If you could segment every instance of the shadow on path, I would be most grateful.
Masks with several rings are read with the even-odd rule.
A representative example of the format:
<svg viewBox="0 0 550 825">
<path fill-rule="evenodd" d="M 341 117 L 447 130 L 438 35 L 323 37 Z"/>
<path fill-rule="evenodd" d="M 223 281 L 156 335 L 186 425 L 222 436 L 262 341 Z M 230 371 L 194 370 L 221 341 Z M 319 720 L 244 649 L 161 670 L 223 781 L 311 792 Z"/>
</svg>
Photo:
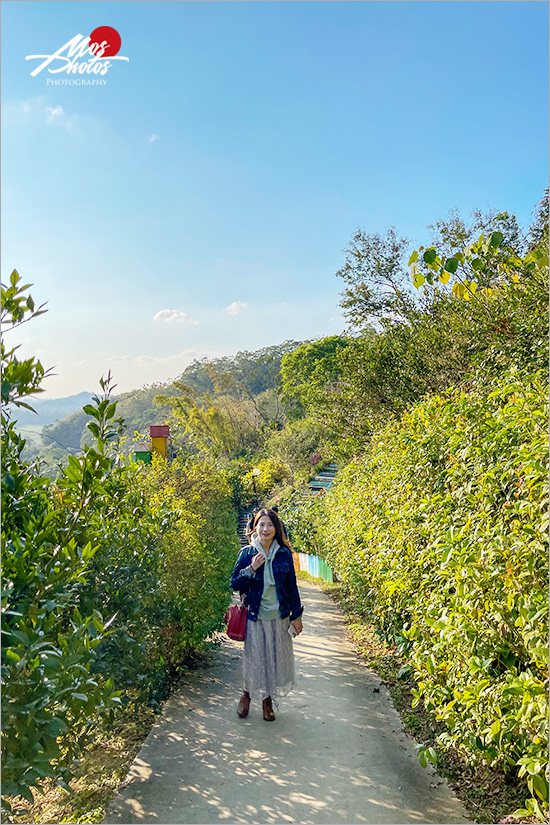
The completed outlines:
<svg viewBox="0 0 550 825">
<path fill-rule="evenodd" d="M 412 741 L 403 732 L 401 721 L 380 681 L 362 662 L 347 641 L 342 612 L 315 584 L 298 582 L 304 605 L 304 631 L 295 643 L 298 689 L 281 700 L 275 723 L 263 722 L 260 701 L 252 702 L 249 718 L 241 721 L 235 713 L 241 690 L 240 644 L 225 638 L 221 647 L 212 654 L 209 666 L 193 673 L 184 687 L 167 701 L 162 717 L 150 732 L 122 788 L 107 812 L 104 823 L 262 823 L 343 824 L 368 823 L 459 823 L 469 821 L 462 806 L 432 768 L 421 769 Z"/>
</svg>

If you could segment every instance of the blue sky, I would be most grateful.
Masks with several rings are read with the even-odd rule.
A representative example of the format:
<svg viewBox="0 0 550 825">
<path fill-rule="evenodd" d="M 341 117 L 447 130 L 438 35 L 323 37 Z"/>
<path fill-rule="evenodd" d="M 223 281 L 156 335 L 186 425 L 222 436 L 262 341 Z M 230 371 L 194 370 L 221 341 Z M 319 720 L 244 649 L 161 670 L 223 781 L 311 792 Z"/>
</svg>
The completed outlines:
<svg viewBox="0 0 550 825">
<path fill-rule="evenodd" d="M 98 388 L 98 378 L 110 368 L 121 391 L 176 376 L 194 359 L 342 332 L 344 324 L 338 305 L 342 282 L 335 275 L 355 228 L 381 233 L 393 225 L 416 245 L 430 239 L 427 226 L 457 207 L 467 217 L 475 207 L 508 209 L 526 225 L 548 182 L 547 4 L 543 2 L 175 2 L 31 2 L 2 2 L 2 279 L 16 266 L 39 301 L 48 300 L 49 313 L 19 331 L 23 355 L 35 353 L 58 374 L 45 384 L 50 398 Z M 41 61 L 25 61 L 26 54 L 52 54 L 77 34 L 88 35 L 98 26 L 112 26 L 122 35 L 121 60 L 109 68 L 104 86 L 53 86 L 46 80 L 76 76 L 31 72 Z"/>
</svg>

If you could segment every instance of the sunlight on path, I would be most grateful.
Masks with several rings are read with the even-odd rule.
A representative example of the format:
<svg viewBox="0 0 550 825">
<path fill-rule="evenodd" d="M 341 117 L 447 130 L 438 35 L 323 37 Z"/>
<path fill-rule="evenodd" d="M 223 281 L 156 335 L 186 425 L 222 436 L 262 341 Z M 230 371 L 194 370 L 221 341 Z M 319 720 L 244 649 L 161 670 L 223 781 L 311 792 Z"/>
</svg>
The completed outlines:
<svg viewBox="0 0 550 825">
<path fill-rule="evenodd" d="M 240 721 L 235 712 L 241 688 L 240 645 L 227 639 L 212 657 L 210 666 L 192 674 L 186 687 L 166 703 L 163 716 L 154 727 L 131 769 L 124 786 L 109 808 L 105 823 L 273 823 L 334 823 L 457 823 L 469 821 L 460 803 L 430 766 L 424 771 L 418 763 L 414 744 L 403 732 L 401 722 L 384 688 L 380 688 L 380 680 L 364 666 L 345 639 L 343 615 L 315 584 L 299 582 L 304 604 L 304 632 L 295 643 L 298 689 L 280 702 L 275 723 L 263 722 L 260 701 L 252 702 L 249 718 Z"/>
</svg>

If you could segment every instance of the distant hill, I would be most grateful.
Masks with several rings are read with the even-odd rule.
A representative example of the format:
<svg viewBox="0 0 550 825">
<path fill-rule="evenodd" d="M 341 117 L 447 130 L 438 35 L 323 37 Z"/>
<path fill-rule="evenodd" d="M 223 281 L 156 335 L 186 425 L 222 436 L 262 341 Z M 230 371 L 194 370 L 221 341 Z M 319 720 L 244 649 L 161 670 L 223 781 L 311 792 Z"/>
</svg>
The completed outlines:
<svg viewBox="0 0 550 825">
<path fill-rule="evenodd" d="M 25 428 L 30 427 L 36 429 L 54 422 L 65 418 L 72 413 L 91 401 L 93 393 L 87 392 L 82 392 L 78 394 L 60 398 L 52 399 L 43 399 L 39 397 L 29 399 L 28 403 L 36 410 L 36 414 L 23 408 L 14 411 L 13 416 L 20 427 Z"/>
<path fill-rule="evenodd" d="M 282 359 L 285 354 L 292 352 L 307 341 L 287 340 L 280 344 L 270 346 L 251 352 L 244 350 L 232 356 L 225 356 L 209 360 L 195 361 L 187 367 L 178 380 L 196 390 L 200 392 L 213 392 L 214 386 L 211 375 L 206 365 L 211 365 L 219 376 L 230 372 L 240 382 L 245 385 L 252 394 L 256 396 L 267 390 L 275 388 L 280 371 Z"/>
<path fill-rule="evenodd" d="M 82 406 L 90 402 L 93 393 L 82 393 L 65 398 L 31 401 L 38 414 L 23 409 L 16 415 L 20 429 L 37 443 L 42 440 L 43 446 L 38 448 L 38 453 L 43 455 L 45 449 L 60 456 L 79 451 L 88 433 L 86 425 L 89 418 L 82 410 Z M 233 355 L 210 360 L 194 361 L 182 374 L 179 380 L 199 392 L 214 392 L 214 384 L 207 364 L 211 365 L 219 376 L 229 372 L 255 396 L 276 387 L 282 360 L 285 353 L 293 351 L 304 342 L 298 341 L 286 341 L 280 344 L 251 352 L 243 351 Z M 134 432 L 147 433 L 151 424 L 164 423 L 170 414 L 169 410 L 154 403 L 155 395 L 179 395 L 179 390 L 170 383 L 157 383 L 118 396 L 117 414 L 125 419 L 125 434 L 132 439 Z M 41 439 L 37 431 L 44 426 Z"/>
</svg>

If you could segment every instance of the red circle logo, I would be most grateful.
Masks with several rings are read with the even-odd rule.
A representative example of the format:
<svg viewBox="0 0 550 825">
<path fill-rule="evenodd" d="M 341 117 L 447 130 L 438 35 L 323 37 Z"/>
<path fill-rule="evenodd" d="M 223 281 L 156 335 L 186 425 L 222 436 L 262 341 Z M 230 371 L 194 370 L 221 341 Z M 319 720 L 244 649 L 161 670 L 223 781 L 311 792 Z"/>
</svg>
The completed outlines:
<svg viewBox="0 0 550 825">
<path fill-rule="evenodd" d="M 121 45 L 121 38 L 117 30 L 108 26 L 102 26 L 95 29 L 91 34 L 89 47 L 93 54 L 98 53 L 103 43 L 105 42 L 104 50 L 102 56 L 107 57 L 111 57 L 116 55 L 120 49 Z"/>
</svg>

